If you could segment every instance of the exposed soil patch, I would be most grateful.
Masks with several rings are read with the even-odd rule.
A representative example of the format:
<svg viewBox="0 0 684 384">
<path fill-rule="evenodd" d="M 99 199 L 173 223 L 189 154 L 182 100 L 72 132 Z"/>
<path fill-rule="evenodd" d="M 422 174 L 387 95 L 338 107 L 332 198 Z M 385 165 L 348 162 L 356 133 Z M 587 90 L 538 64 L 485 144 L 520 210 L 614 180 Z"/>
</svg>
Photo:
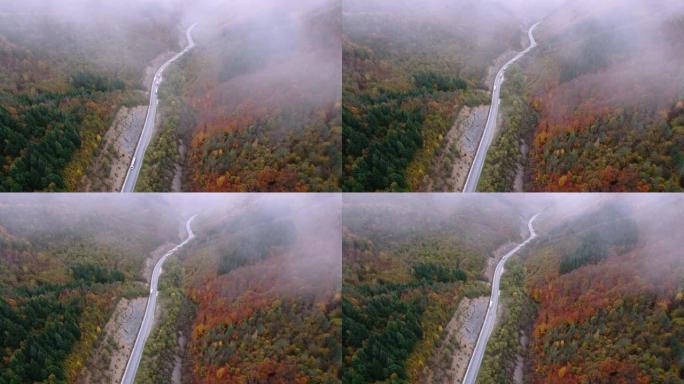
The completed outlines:
<svg viewBox="0 0 684 384">
<path fill-rule="evenodd" d="M 484 320 L 488 304 L 488 297 L 472 299 L 464 298 L 461 302 L 445 330 L 445 336 L 438 350 L 432 357 L 418 382 L 428 384 L 447 384 L 460 383 L 464 375 Z"/>
<path fill-rule="evenodd" d="M 458 115 L 454 124 L 445 137 L 446 145 L 433 165 L 435 177 L 426 181 L 424 191 L 444 192 L 461 191 L 474 158 L 485 126 L 490 107 L 485 105 L 472 108 L 464 106 Z"/>
<path fill-rule="evenodd" d="M 465 117 L 462 123 L 462 135 L 459 141 L 459 145 L 462 153 L 462 161 L 455 163 L 452 169 L 451 177 L 456 187 L 455 191 L 462 191 L 466 181 L 472 162 L 473 162 L 479 146 L 480 140 L 483 134 L 489 112 L 489 105 L 484 106 L 479 106 L 472 109 L 472 113 Z"/>
<path fill-rule="evenodd" d="M 186 347 L 186 339 L 182 331 L 179 331 L 178 338 L 178 352 L 175 357 L 175 361 L 174 366 L 172 373 L 172 384 L 181 384 L 182 380 L 181 381 L 182 373 L 182 365 L 183 361 L 181 356 Z"/>
<path fill-rule="evenodd" d="M 524 192 L 525 167 L 521 162 L 518 162 L 516 169 L 516 173 L 514 181 L 514 192 Z M 527 143 L 523 140 L 520 144 L 521 155 L 521 159 L 527 159 L 528 154 L 529 150 Z"/>
<path fill-rule="evenodd" d="M 123 106 L 118 112 L 112 125 L 103 138 L 101 149 L 88 170 L 87 175 L 82 178 L 82 190 L 94 192 L 112 192 L 120 190 L 133 156 L 138 139 L 142 131 L 147 112 L 147 106 L 140 106 L 129 108 Z"/>
<path fill-rule="evenodd" d="M 119 383 L 136 339 L 138 330 L 142 322 L 147 301 L 147 298 L 138 298 L 130 300 L 123 298 L 119 302 L 111 318 L 103 330 L 101 342 L 91 356 L 77 381 L 78 384 L 93 383 Z"/>
</svg>

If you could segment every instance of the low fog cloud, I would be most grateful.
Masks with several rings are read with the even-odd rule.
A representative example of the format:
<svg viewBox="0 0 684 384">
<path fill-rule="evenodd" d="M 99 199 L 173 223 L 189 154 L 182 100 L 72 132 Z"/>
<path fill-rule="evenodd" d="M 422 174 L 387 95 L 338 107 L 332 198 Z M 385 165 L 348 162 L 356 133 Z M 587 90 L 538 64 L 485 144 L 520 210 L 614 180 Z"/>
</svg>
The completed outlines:
<svg viewBox="0 0 684 384">
<path fill-rule="evenodd" d="M 225 199 L 235 199 L 240 203 L 224 212 L 219 220 L 217 215 L 208 215 L 198 223 L 197 240 L 189 257 L 205 257 L 219 265 L 217 280 L 223 299 L 231 300 L 246 290 L 266 291 L 276 295 L 291 295 L 327 300 L 339 293 L 341 282 L 341 194 L 295 194 L 280 193 L 274 194 L 222 195 Z M 256 251 L 263 244 L 268 249 Z M 220 265 L 230 265 L 222 269 Z"/>
<path fill-rule="evenodd" d="M 684 38 L 684 29 L 682 22 L 684 15 L 684 2 L 668 0 L 610 0 L 598 2 L 583 0 L 565 1 L 544 17 L 538 33 L 541 53 L 557 58 L 562 81 L 566 82 L 554 96 L 552 103 L 555 107 L 551 117 L 561 117 L 605 107 L 654 106 L 658 108 L 668 108 L 682 93 L 681 83 L 684 79 L 681 70 L 684 58 L 681 54 Z M 583 100 L 585 105 L 576 110 L 571 108 Z"/>
<path fill-rule="evenodd" d="M 199 24 L 194 34 L 200 50 L 205 45 L 208 54 L 222 55 L 219 51 L 232 41 L 214 41 L 218 37 L 234 31 L 236 40 L 245 39 L 251 52 L 263 52 L 261 62 L 275 53 L 286 51 L 292 56 L 305 56 L 315 49 L 328 48 L 339 52 L 339 42 L 331 41 L 317 41 L 319 31 L 311 30 L 318 13 L 335 12 L 337 0 L 306 0 L 294 2 L 277 0 L 248 1 L 244 0 L 201 0 L 190 2 L 182 0 L 122 0 L 112 1 L 90 0 L 26 0 L 22 1 L 7 1 L 0 3 L 0 20 L 6 28 L 0 27 L 0 36 L 4 36 L 22 45 L 29 41 L 38 54 L 62 50 L 69 55 L 75 51 L 84 53 L 82 60 L 98 61 L 95 53 L 106 48 L 131 56 L 125 64 L 133 66 L 139 71 L 154 57 L 172 50 L 179 50 L 183 42 L 184 31 L 190 24 Z M 320 62 L 300 63 L 314 76 Z M 113 54 L 100 66 L 105 67 L 117 58 Z M 246 52 L 229 52 L 232 56 L 241 55 Z M 328 23 L 330 28 L 335 28 L 334 23 Z M 312 47 L 317 44 L 330 47 Z M 310 56 L 309 60 L 322 60 Z M 282 55 L 273 58 L 282 60 Z M 327 77 L 336 77 L 330 72 Z"/>
<path fill-rule="evenodd" d="M 364 230 L 385 237 L 399 235 L 401 239 L 405 239 L 412 234 L 457 225 L 473 226 L 482 221 L 477 215 L 490 219 L 498 218 L 503 223 L 514 223 L 505 219 L 514 216 L 521 217 L 518 225 L 523 226 L 534 214 L 540 214 L 534 225 L 542 246 L 550 244 L 564 244 L 561 240 L 580 240 L 587 235 L 609 242 L 625 234 L 633 233 L 628 241 L 636 241 L 616 253 L 607 268 L 619 268 L 624 263 L 628 271 L 638 271 L 636 278 L 648 281 L 654 289 L 663 290 L 684 285 L 681 278 L 684 274 L 684 239 L 679 234 L 684 226 L 684 196 L 677 194 L 590 194 L 586 193 L 570 194 L 555 193 L 551 194 L 479 194 L 475 196 L 456 194 L 368 194 L 344 196 L 344 225 L 357 230 Z M 481 235 L 486 236 L 492 229 L 484 227 Z M 458 227 L 453 229 L 455 237 L 460 234 Z M 570 247 L 577 243 L 570 241 Z"/>
<path fill-rule="evenodd" d="M 478 30 L 494 30 L 501 27 L 500 22 L 514 22 L 527 24 L 536 21 L 550 12 L 566 0 L 400 0 L 396 1 L 372 0 L 345 0 L 343 4 L 343 11 L 348 14 L 357 13 L 389 13 L 401 15 L 410 20 L 419 21 L 423 19 L 435 21 L 439 20 L 450 21 L 455 29 L 471 24 Z"/>
<path fill-rule="evenodd" d="M 512 212 L 527 220 L 536 214 L 540 214 L 538 223 L 547 232 L 582 217 L 598 212 L 603 208 L 610 207 L 622 213 L 626 218 L 635 221 L 646 239 L 655 236 L 664 239 L 671 239 L 673 245 L 680 246 L 681 239 L 667 230 L 684 226 L 684 197 L 676 194 L 613 194 L 563 193 L 479 194 L 475 195 L 459 194 L 378 194 L 351 194 L 343 196 L 345 221 L 354 220 L 353 212 L 373 212 L 390 214 L 397 218 L 403 217 L 407 220 L 398 220 L 386 224 L 392 226 L 408 225 L 411 220 L 418 221 L 426 219 L 440 221 L 455 215 L 494 215 Z"/>
<path fill-rule="evenodd" d="M 341 196 L 337 194 L 212 194 L 208 193 L 180 194 L 107 194 L 103 193 L 83 194 L 40 194 L 4 194 L 0 196 L 0 226 L 14 227 L 18 222 L 26 231 L 38 224 L 47 231 L 51 228 L 61 230 L 65 226 L 77 231 L 81 222 L 96 220 L 104 222 L 116 220 L 153 222 L 158 219 L 160 227 L 169 223 L 180 224 L 192 216 L 197 216 L 196 224 L 197 228 L 206 228 L 210 225 L 225 226 L 240 216 L 258 214 L 266 218 L 288 222 L 296 232 L 304 237 L 320 237 L 331 245 L 327 249 L 332 250 L 339 241 L 334 234 L 339 232 L 339 218 L 341 211 Z"/>
</svg>

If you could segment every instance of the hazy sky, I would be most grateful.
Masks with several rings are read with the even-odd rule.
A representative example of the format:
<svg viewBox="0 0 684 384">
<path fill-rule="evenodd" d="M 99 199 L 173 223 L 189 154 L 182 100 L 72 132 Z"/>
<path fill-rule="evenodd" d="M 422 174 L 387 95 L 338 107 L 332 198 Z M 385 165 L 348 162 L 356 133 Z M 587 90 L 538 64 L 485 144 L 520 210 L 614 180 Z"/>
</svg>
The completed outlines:
<svg viewBox="0 0 684 384">
<path fill-rule="evenodd" d="M 550 226 L 571 220 L 580 215 L 585 215 L 607 204 L 612 204 L 621 207 L 639 222 L 643 222 L 645 229 L 652 225 L 646 223 L 664 222 L 671 226 L 675 221 L 684 224 L 684 196 L 673 194 L 591 194 L 587 193 L 495 194 L 392 194 L 374 193 L 372 194 L 347 194 L 343 196 L 344 207 L 365 206 L 370 212 L 374 209 L 414 212 L 420 212 L 425 215 L 446 216 L 463 211 L 470 212 L 474 209 L 482 209 L 483 213 L 490 208 L 515 212 L 527 218 L 539 213 L 549 221 Z"/>
</svg>

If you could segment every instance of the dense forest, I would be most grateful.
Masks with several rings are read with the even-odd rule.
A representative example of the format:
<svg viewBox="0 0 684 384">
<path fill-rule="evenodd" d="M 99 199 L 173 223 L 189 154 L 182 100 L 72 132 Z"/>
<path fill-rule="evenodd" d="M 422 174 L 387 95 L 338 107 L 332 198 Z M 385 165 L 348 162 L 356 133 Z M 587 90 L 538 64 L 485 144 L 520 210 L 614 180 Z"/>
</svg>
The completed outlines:
<svg viewBox="0 0 684 384">
<path fill-rule="evenodd" d="M 505 309 L 490 341 L 478 380 L 485 383 L 514 383 L 514 377 L 524 376 L 525 382 L 538 383 L 636 383 L 640 382 L 679 383 L 684 381 L 682 340 L 683 302 L 682 255 L 678 241 L 662 237 L 664 228 L 681 225 L 681 215 L 677 207 L 681 199 L 674 195 L 657 199 L 646 199 L 633 196 L 607 199 L 594 199 L 594 203 L 572 211 L 567 206 L 549 210 L 542 226 L 546 229 L 535 244 L 509 261 L 502 282 L 502 302 Z"/>
<path fill-rule="evenodd" d="M 253 12 L 247 4 L 243 7 L 251 10 L 236 20 L 224 20 L 233 13 L 232 5 L 224 5 L 225 15 L 220 15 L 203 30 L 203 42 L 193 53 L 184 71 L 186 81 L 180 98 L 192 111 L 195 120 L 179 125 L 188 133 L 186 163 L 183 174 L 185 190 L 222 192 L 338 191 L 341 170 L 340 31 L 339 3 L 327 0 L 302 2 L 299 6 L 272 1 L 266 4 L 261 12 Z"/>
<path fill-rule="evenodd" d="M 80 190 L 87 180 L 104 176 L 95 174 L 89 166 L 102 150 L 102 140 L 121 105 L 137 104 L 145 66 L 158 54 L 176 47 L 174 17 L 168 10 L 148 14 L 149 4 L 136 4 L 122 15 L 122 9 L 126 4 L 92 5 L 86 6 L 89 17 L 83 17 L 80 1 L 65 7 L 47 7 L 39 1 L 28 1 L 21 4 L 8 3 L 0 6 L 0 161 L 0 191 L 65 191 Z M 120 28 L 129 32 L 102 27 L 105 17 L 108 23 L 119 23 Z M 135 39 L 139 44 L 128 44 L 129 39 Z"/>
<path fill-rule="evenodd" d="M 530 343 L 532 382 L 546 382 L 552 379 L 560 383 L 591 382 L 651 382 L 678 383 L 684 379 L 682 360 L 682 328 L 676 325 L 681 321 L 682 306 L 681 253 L 676 245 L 662 242 L 650 226 L 672 225 L 680 219 L 662 204 L 652 203 L 626 209 L 608 205 L 570 221 L 552 231 L 529 256 L 527 266 L 531 272 L 526 285 L 528 293 L 539 306 Z M 662 201 L 667 204 L 676 201 Z"/>
<path fill-rule="evenodd" d="M 116 336 L 120 332 L 135 336 L 138 324 L 130 317 L 142 319 L 153 261 L 177 242 L 187 211 L 201 214 L 192 224 L 198 237 L 164 263 L 154 323 L 135 382 L 145 383 L 170 382 L 179 374 L 188 382 L 337 383 L 341 359 L 340 256 L 340 197 L 331 196 L 296 196 L 219 198 L 212 196 L 188 199 L 182 196 L 158 197 L 148 195 L 105 197 L 97 195 L 47 197 L 40 199 L 22 194 L 5 198 L 0 205 L 0 331 L 3 335 L 0 364 L 0 382 L 70 383 L 119 379 L 128 357 L 127 346 Z"/>
<path fill-rule="evenodd" d="M 212 191 L 275 192 L 296 191 L 300 192 L 317 191 L 337 191 L 336 181 L 338 176 L 339 154 L 339 112 L 336 106 L 329 109 L 312 112 L 310 116 L 292 115 L 284 113 L 278 116 L 260 119 L 239 130 L 225 132 L 220 135 L 197 135 L 193 142 L 194 150 L 189 161 L 202 168 L 193 178 L 198 190 Z M 281 139 L 272 137 L 274 131 L 293 125 L 301 125 Z M 301 126 L 302 121 L 309 121 L 308 125 Z"/>
<path fill-rule="evenodd" d="M 521 32 L 513 15 L 509 13 L 486 15 L 499 23 L 497 28 L 484 28 L 479 6 L 468 2 L 446 2 L 431 6 L 416 2 L 404 2 L 400 5 L 376 2 L 349 1 L 345 3 L 343 50 L 343 147 L 344 163 L 342 188 L 346 191 L 417 191 L 424 187 L 426 177 L 436 177 L 434 163 L 437 156 L 445 150 L 446 137 L 463 105 L 472 107 L 489 103 L 485 80 L 487 69 L 498 56 L 510 49 L 519 49 Z M 475 40 L 479 42 L 476 50 L 472 45 Z"/>
<path fill-rule="evenodd" d="M 500 215 L 489 214 L 508 206 L 498 201 L 486 207 L 472 201 L 459 203 L 443 201 L 429 202 L 414 198 L 366 198 L 345 197 L 343 240 L 343 296 L 342 303 L 343 383 L 364 383 L 375 382 L 416 383 L 426 367 L 436 364 L 438 347 L 445 341 L 446 327 L 463 297 L 475 298 L 488 295 L 487 279 L 483 274 L 488 258 L 497 247 L 519 236 L 519 222 L 514 209 L 503 210 L 512 214 Z M 474 222 L 464 225 L 470 209 L 488 211 Z"/>
<path fill-rule="evenodd" d="M 586 1 L 569 2 L 548 15 L 536 33 L 540 46 L 521 65 L 524 86 L 515 85 L 517 97 L 506 97 L 502 100 L 504 128 L 508 130 L 500 134 L 488 161 L 487 180 L 483 181 L 483 191 L 513 190 L 513 181 L 505 165 L 519 163 L 525 167 L 523 188 L 530 191 L 607 192 L 679 192 L 684 186 L 684 134 L 681 121 L 682 103 L 681 51 L 684 34 L 681 21 L 684 8 L 674 2 L 661 1 L 654 3 L 638 0 L 633 2 L 608 1 L 600 7 L 594 7 Z M 534 118 L 520 120 L 521 113 Z M 519 147 L 525 146 L 527 153 L 521 155 Z"/>
<path fill-rule="evenodd" d="M 684 115 L 684 103 L 679 101 L 666 112 L 667 118 L 662 120 L 661 113 L 651 109 L 625 109 L 604 115 L 582 129 L 561 134 L 546 134 L 542 130 L 535 138 L 535 144 L 531 153 L 535 182 L 537 186 L 546 185 L 543 189 L 557 191 L 607 191 L 618 192 L 635 191 L 646 192 L 650 191 L 669 192 L 680 191 L 684 186 L 684 127 L 681 120 Z"/>
<path fill-rule="evenodd" d="M 145 216 L 127 214 L 115 203 L 109 206 L 101 204 L 97 197 L 79 198 L 79 208 L 74 207 L 75 199 L 57 197 L 37 203 L 29 196 L 17 196 L 4 201 L 0 222 L 0 331 L 4 335 L 1 342 L 0 379 L 3 383 L 71 383 L 76 381 L 89 358 L 102 337 L 102 330 L 120 298 L 142 296 L 146 290 L 141 280 L 140 272 L 145 256 L 175 233 L 175 224 L 169 227 L 163 223 L 169 216 L 158 210 L 154 216 L 159 233 Z M 138 201 L 139 212 L 162 207 Z M 97 220 L 104 216 L 110 217 L 109 221 Z M 122 237 L 130 240 L 122 243 Z"/>
<path fill-rule="evenodd" d="M 249 209 L 214 220 L 204 225 L 197 240 L 181 257 L 183 273 L 182 289 L 194 310 L 188 329 L 184 373 L 198 381 L 208 383 L 239 382 L 274 383 L 337 383 L 341 351 L 340 341 L 339 242 L 339 202 L 326 196 L 317 200 L 302 198 L 300 202 L 293 201 L 274 204 L 263 201 Z M 175 338 L 167 346 L 174 350 L 177 344 Z"/>
<path fill-rule="evenodd" d="M 113 116 L 114 102 L 120 99 L 122 90 L 105 87 L 96 84 L 78 85 L 79 78 L 75 77 L 66 92 L 42 94 L 36 96 L 24 95 L 20 97 L 8 96 L 9 102 L 0 108 L 0 150 L 4 155 L 2 159 L 2 182 L 0 190 L 7 192 L 36 191 L 62 191 L 74 188 L 76 182 L 66 168 L 79 150 L 95 150 L 97 142 L 94 138 L 106 131 L 107 123 Z"/>
<path fill-rule="evenodd" d="M 345 283 L 343 303 L 343 344 L 345 349 L 343 383 L 381 382 L 391 380 L 397 382 L 408 382 L 419 374 L 420 362 L 428 358 L 440 339 L 439 327 L 447 322 L 457 303 L 459 295 L 463 295 L 464 284 L 468 279 L 466 273 L 457 267 L 448 267 L 441 264 L 423 262 L 423 266 L 448 270 L 450 275 L 457 273 L 462 275 L 461 279 L 435 279 L 432 275 L 417 274 L 415 266 L 411 268 L 403 279 L 390 280 L 388 275 L 378 284 L 362 283 L 351 289 L 352 282 Z M 344 255 L 350 258 L 379 258 L 379 252 L 370 241 L 346 236 L 344 240 Z M 386 265 L 386 271 L 401 275 L 397 265 Z M 428 295 L 436 300 L 427 301 Z"/>
</svg>

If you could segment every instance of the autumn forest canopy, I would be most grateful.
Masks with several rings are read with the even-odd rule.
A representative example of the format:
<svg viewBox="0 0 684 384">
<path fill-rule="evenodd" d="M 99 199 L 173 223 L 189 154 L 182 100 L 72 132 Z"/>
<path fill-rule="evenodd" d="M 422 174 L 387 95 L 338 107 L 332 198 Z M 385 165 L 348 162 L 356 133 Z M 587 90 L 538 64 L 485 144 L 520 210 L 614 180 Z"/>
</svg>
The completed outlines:
<svg viewBox="0 0 684 384">
<path fill-rule="evenodd" d="M 275 1 L 264 2 L 257 8 L 247 2 L 203 1 L 192 4 L 174 0 L 127 1 L 110 4 L 80 0 L 68 2 L 28 0 L 28 2 L 0 4 L 0 191 L 114 191 L 120 189 L 145 118 L 153 72 L 165 61 L 185 46 L 185 29 L 192 23 L 199 23 L 193 34 L 198 47 L 165 70 L 161 88 L 157 128 L 146 155 L 137 190 L 142 191 L 337 191 L 341 166 L 339 8 L 332 0 L 312 0 L 284 6 Z"/>
<path fill-rule="evenodd" d="M 542 20 L 534 34 L 539 46 L 506 71 L 496 135 L 488 154 L 479 187 L 483 191 L 590 191 L 637 192 L 680 191 L 684 186 L 683 140 L 680 117 L 684 98 L 681 75 L 684 7 L 672 0 L 607 1 L 598 6 L 585 0 L 538 2 L 406 1 L 396 3 L 345 1 L 343 45 L 343 191 L 423 191 L 461 188 L 457 176 L 472 164 L 471 150 L 458 143 L 465 138 L 476 146 L 486 121 L 493 75 L 505 62 L 528 45 L 527 32 L 530 25 Z"/>
<path fill-rule="evenodd" d="M 131 383 L 206 384 L 684 384 L 684 67 L 684 0 L 651 0 L 0 0 L 0 384 Z"/>
<path fill-rule="evenodd" d="M 157 321 L 148 339 L 136 380 L 143 383 L 169 382 L 176 369 L 190 382 L 270 382 L 274 376 L 281 382 L 334 383 L 339 369 L 340 344 L 339 273 L 339 199 L 327 195 L 254 197 L 245 195 L 196 197 L 151 195 L 108 197 L 91 195 L 61 195 L 42 199 L 22 194 L 0 199 L 0 331 L 3 335 L 0 364 L 0 382 L 70 383 L 91 380 L 118 381 L 131 348 L 120 333 L 139 326 L 144 305 L 147 299 L 151 263 L 185 236 L 185 222 L 190 215 L 199 215 L 192 223 L 196 238 L 164 264 L 159 288 Z"/>
<path fill-rule="evenodd" d="M 528 220 L 539 213 L 533 225 L 538 237 L 512 256 L 504 268 L 497 320 L 478 375 L 483 383 L 510 382 L 511 372 L 521 371 L 531 383 L 649 382 L 680 383 L 684 378 L 682 347 L 684 291 L 684 259 L 679 238 L 668 235 L 682 224 L 682 201 L 679 195 L 554 195 L 355 194 L 201 195 L 8 195 L 0 199 L 0 328 L 4 333 L 0 377 L 11 382 L 77 382 L 86 378 L 117 378 L 131 346 L 116 333 L 136 318 L 144 310 L 153 262 L 185 237 L 185 223 L 192 214 L 195 238 L 165 262 L 158 287 L 158 317 L 148 339 L 137 376 L 141 382 L 169 381 L 176 371 L 190 380 L 212 383 L 228 382 L 375 383 L 414 383 L 429 379 L 446 382 L 462 376 L 490 298 L 492 273 L 503 255 L 529 236 Z"/>
<path fill-rule="evenodd" d="M 476 308 L 478 297 L 485 309 L 490 296 L 489 274 L 501 251 L 527 237 L 524 233 L 529 217 L 541 213 L 533 226 L 540 237 L 508 261 L 502 280 L 497 324 L 487 346 L 477 382 L 485 383 L 514 383 L 514 372 L 520 372 L 528 383 L 658 382 L 675 384 L 684 381 L 684 356 L 682 346 L 684 291 L 684 261 L 679 240 L 668 236 L 665 228 L 681 226 L 681 196 L 652 197 L 643 195 L 564 196 L 538 195 L 532 199 L 524 195 L 479 197 L 432 195 L 391 196 L 352 195 L 344 198 L 342 333 L 344 383 L 381 382 L 417 383 L 430 378 L 436 382 L 450 382 L 461 379 L 473 347 L 457 330 Z"/>
<path fill-rule="evenodd" d="M 103 148 L 103 139 L 119 107 L 139 102 L 144 88 L 142 80 L 145 68 L 154 57 L 165 51 L 177 49 L 175 19 L 169 10 L 151 13 L 149 4 L 139 3 L 132 8 L 138 12 L 123 13 L 119 5 L 99 6 L 92 4 L 81 7 L 75 2 L 63 7 L 54 7 L 44 2 L 29 1 L 21 3 L 8 3 L 0 6 L 0 52 L 0 74 L 0 157 L 0 191 L 65 191 L 82 189 L 84 177 L 93 177 L 88 174 L 91 162 Z M 130 44 L 130 40 L 137 40 L 139 44 Z"/>
<path fill-rule="evenodd" d="M 0 5 L 0 191 L 117 191 L 124 181 L 147 111 L 153 72 L 187 44 L 184 30 L 195 22 L 195 48 L 164 70 L 155 128 L 135 190 L 140 191 L 284 192 L 453 191 L 462 189 L 488 117 L 494 76 L 501 65 L 528 46 L 527 28 L 540 21 L 534 33 L 538 46 L 506 71 L 497 125 L 478 186 L 481 191 L 676 192 L 684 186 L 682 56 L 684 8 L 677 0 L 610 0 L 598 6 L 587 0 L 519 1 L 432 0 L 366 1 L 307 0 L 293 4 L 269 0 L 256 7 L 248 1 L 204 0 L 191 4 L 178 0 L 128 0 L 111 4 L 81 0 L 67 2 L 31 0 Z"/>
</svg>

